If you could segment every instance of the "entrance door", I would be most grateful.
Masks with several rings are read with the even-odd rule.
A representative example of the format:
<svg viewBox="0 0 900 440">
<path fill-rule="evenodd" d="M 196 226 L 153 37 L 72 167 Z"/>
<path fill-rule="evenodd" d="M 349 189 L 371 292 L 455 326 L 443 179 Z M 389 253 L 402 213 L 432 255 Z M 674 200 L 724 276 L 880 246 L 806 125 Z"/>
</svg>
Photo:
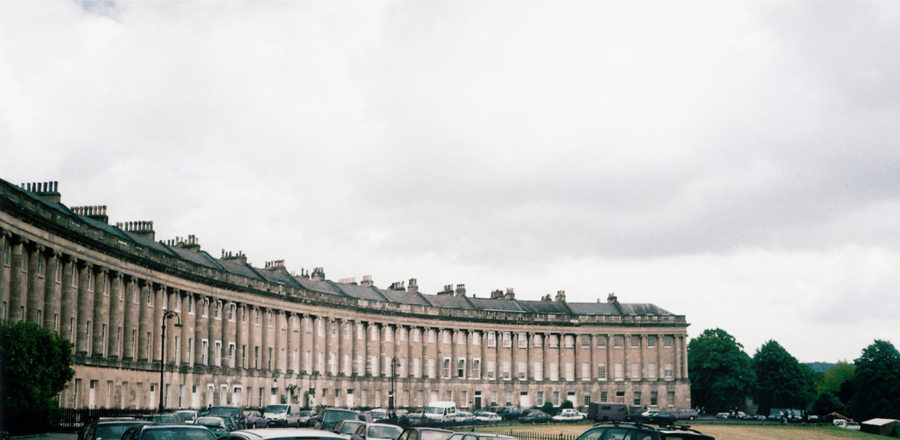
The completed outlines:
<svg viewBox="0 0 900 440">
<path fill-rule="evenodd" d="M 482 407 L 482 398 L 481 391 L 475 391 L 474 400 L 474 404 L 475 410 L 481 409 Z"/>
<path fill-rule="evenodd" d="M 353 408 L 354 406 L 354 396 L 352 390 L 351 390 L 347 393 L 346 398 L 347 402 L 347 408 Z"/>
<path fill-rule="evenodd" d="M 523 391 L 520 393 L 520 397 L 519 406 L 522 408 L 529 408 L 532 406 L 530 402 L 530 398 L 527 391 Z"/>
<path fill-rule="evenodd" d="M 234 390 L 232 398 L 232 403 L 233 401 L 234 406 L 241 407 L 242 405 L 242 388 L 240 387 L 235 387 Z"/>
</svg>

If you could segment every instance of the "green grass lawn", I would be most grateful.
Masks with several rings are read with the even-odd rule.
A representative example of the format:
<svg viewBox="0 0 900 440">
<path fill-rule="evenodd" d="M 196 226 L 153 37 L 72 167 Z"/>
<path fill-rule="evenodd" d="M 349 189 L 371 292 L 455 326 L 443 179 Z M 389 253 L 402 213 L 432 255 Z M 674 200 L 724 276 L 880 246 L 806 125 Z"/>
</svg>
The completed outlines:
<svg viewBox="0 0 900 440">
<path fill-rule="evenodd" d="M 702 433 L 714 437 L 718 440 L 818 440 L 851 439 L 874 440 L 887 438 L 880 436 L 852 431 L 832 426 L 766 425 L 709 425 L 697 424 L 691 426 Z M 574 424 L 570 425 L 518 425 L 476 428 L 477 431 L 501 433 L 511 433 L 514 437 L 517 432 L 529 432 L 545 434 L 556 434 L 577 435 L 588 429 L 592 424 Z"/>
</svg>

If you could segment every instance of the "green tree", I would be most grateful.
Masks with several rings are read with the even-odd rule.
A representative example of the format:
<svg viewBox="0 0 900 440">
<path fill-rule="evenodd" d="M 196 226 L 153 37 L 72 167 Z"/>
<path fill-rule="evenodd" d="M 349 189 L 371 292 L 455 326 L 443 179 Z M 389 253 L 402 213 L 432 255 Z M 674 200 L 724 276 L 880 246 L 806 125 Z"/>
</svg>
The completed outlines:
<svg viewBox="0 0 900 440">
<path fill-rule="evenodd" d="M 836 394 L 830 391 L 825 391 L 818 396 L 813 404 L 812 413 L 817 414 L 824 415 L 836 412 L 846 415 L 846 407 Z"/>
<path fill-rule="evenodd" d="M 752 395 L 755 388 L 756 378 L 749 356 L 743 350 L 743 346 L 737 342 L 735 338 L 722 329 L 707 329 L 699 336 L 691 340 L 688 346 L 688 364 L 691 383 L 691 396 L 693 405 L 702 407 L 708 412 L 719 412 L 743 407 L 746 399 Z"/>
<path fill-rule="evenodd" d="M 771 408 L 782 408 L 807 409 L 816 397 L 812 371 L 808 366 L 801 364 L 774 340 L 770 340 L 757 350 L 753 358 L 753 366 L 757 379 L 757 386 L 754 400 L 762 414 L 769 414 Z"/>
<path fill-rule="evenodd" d="M 16 431 L 18 422 L 28 419 L 30 423 L 35 423 L 34 414 L 48 414 L 49 410 L 58 407 L 57 396 L 74 376 L 71 357 L 72 345 L 68 340 L 34 323 L 21 322 L 14 324 L 5 323 L 0 326 L 0 412 L 10 431 Z M 46 415 L 42 421 L 46 424 Z"/>
<path fill-rule="evenodd" d="M 861 357 L 855 360 L 856 374 L 853 384 L 855 391 L 854 395 L 848 403 L 848 408 L 852 416 L 858 420 L 865 420 L 876 417 L 881 418 L 896 419 L 900 418 L 900 352 L 888 341 L 875 340 L 875 342 L 863 350 Z"/>
<path fill-rule="evenodd" d="M 838 393 L 841 388 L 841 384 L 851 379 L 855 376 L 855 365 L 845 360 L 842 360 L 830 366 L 824 374 L 816 384 L 816 392 L 821 393 L 828 391 L 834 393 Z"/>
</svg>

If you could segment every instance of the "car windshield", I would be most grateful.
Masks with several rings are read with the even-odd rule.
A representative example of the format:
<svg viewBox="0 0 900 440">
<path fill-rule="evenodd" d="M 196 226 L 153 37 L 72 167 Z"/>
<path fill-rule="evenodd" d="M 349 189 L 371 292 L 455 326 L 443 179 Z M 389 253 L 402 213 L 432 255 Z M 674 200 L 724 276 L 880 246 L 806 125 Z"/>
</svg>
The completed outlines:
<svg viewBox="0 0 900 440">
<path fill-rule="evenodd" d="M 213 415 L 218 416 L 225 415 L 227 416 L 235 414 L 239 414 L 236 408 L 215 407 L 210 410 L 209 415 Z"/>
<path fill-rule="evenodd" d="M 355 432 L 358 427 L 364 423 L 360 422 L 355 422 L 345 421 L 341 426 L 340 430 L 338 431 L 341 433 L 351 433 Z"/>
<path fill-rule="evenodd" d="M 402 428 L 395 426 L 373 426 L 369 428 L 367 437 L 374 438 L 388 438 L 396 440 L 402 433 Z"/>
<path fill-rule="evenodd" d="M 449 438 L 452 434 L 454 433 L 450 432 L 431 430 L 423 430 L 419 432 L 419 440 L 445 440 Z"/>
<path fill-rule="evenodd" d="M 140 440 L 215 440 L 216 436 L 209 430 L 204 428 L 198 429 L 170 428 L 172 429 L 152 429 L 144 432 Z"/>
<path fill-rule="evenodd" d="M 225 423 L 222 419 L 215 417 L 203 417 L 197 420 L 197 424 L 200 425 L 210 427 L 225 428 Z"/>
<path fill-rule="evenodd" d="M 334 422 L 342 420 L 349 420 L 356 419 L 358 415 L 354 412 L 348 411 L 326 411 L 322 419 L 325 422 Z"/>
<path fill-rule="evenodd" d="M 288 406 L 284 405 L 270 405 L 266 407 L 265 412 L 268 413 L 282 413 L 286 412 Z"/>
<path fill-rule="evenodd" d="M 111 424 L 98 426 L 96 432 L 96 440 L 106 440 L 121 439 L 125 431 L 132 426 L 139 423 L 137 422 L 133 423 L 127 424 Z"/>
<path fill-rule="evenodd" d="M 443 414 L 445 409 L 446 408 L 440 407 L 430 407 L 426 408 L 425 413 L 430 414 Z"/>
</svg>

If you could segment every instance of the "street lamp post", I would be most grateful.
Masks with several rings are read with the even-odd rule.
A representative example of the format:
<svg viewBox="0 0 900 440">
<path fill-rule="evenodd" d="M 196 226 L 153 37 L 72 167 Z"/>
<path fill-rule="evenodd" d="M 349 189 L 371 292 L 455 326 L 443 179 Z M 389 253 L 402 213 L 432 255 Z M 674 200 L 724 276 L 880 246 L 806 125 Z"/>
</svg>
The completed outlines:
<svg viewBox="0 0 900 440">
<path fill-rule="evenodd" d="M 394 404 L 395 398 L 395 387 L 396 365 L 397 360 L 394 356 L 391 359 L 391 391 L 389 401 L 389 410 L 392 414 L 395 406 Z"/>
<path fill-rule="evenodd" d="M 175 328 L 181 328 L 182 326 L 179 315 L 174 311 L 168 311 L 163 315 L 161 327 L 161 351 L 160 374 L 160 391 L 159 412 L 162 413 L 165 409 L 165 398 L 164 377 L 166 350 L 166 320 L 175 316 L 176 320 Z"/>
</svg>

